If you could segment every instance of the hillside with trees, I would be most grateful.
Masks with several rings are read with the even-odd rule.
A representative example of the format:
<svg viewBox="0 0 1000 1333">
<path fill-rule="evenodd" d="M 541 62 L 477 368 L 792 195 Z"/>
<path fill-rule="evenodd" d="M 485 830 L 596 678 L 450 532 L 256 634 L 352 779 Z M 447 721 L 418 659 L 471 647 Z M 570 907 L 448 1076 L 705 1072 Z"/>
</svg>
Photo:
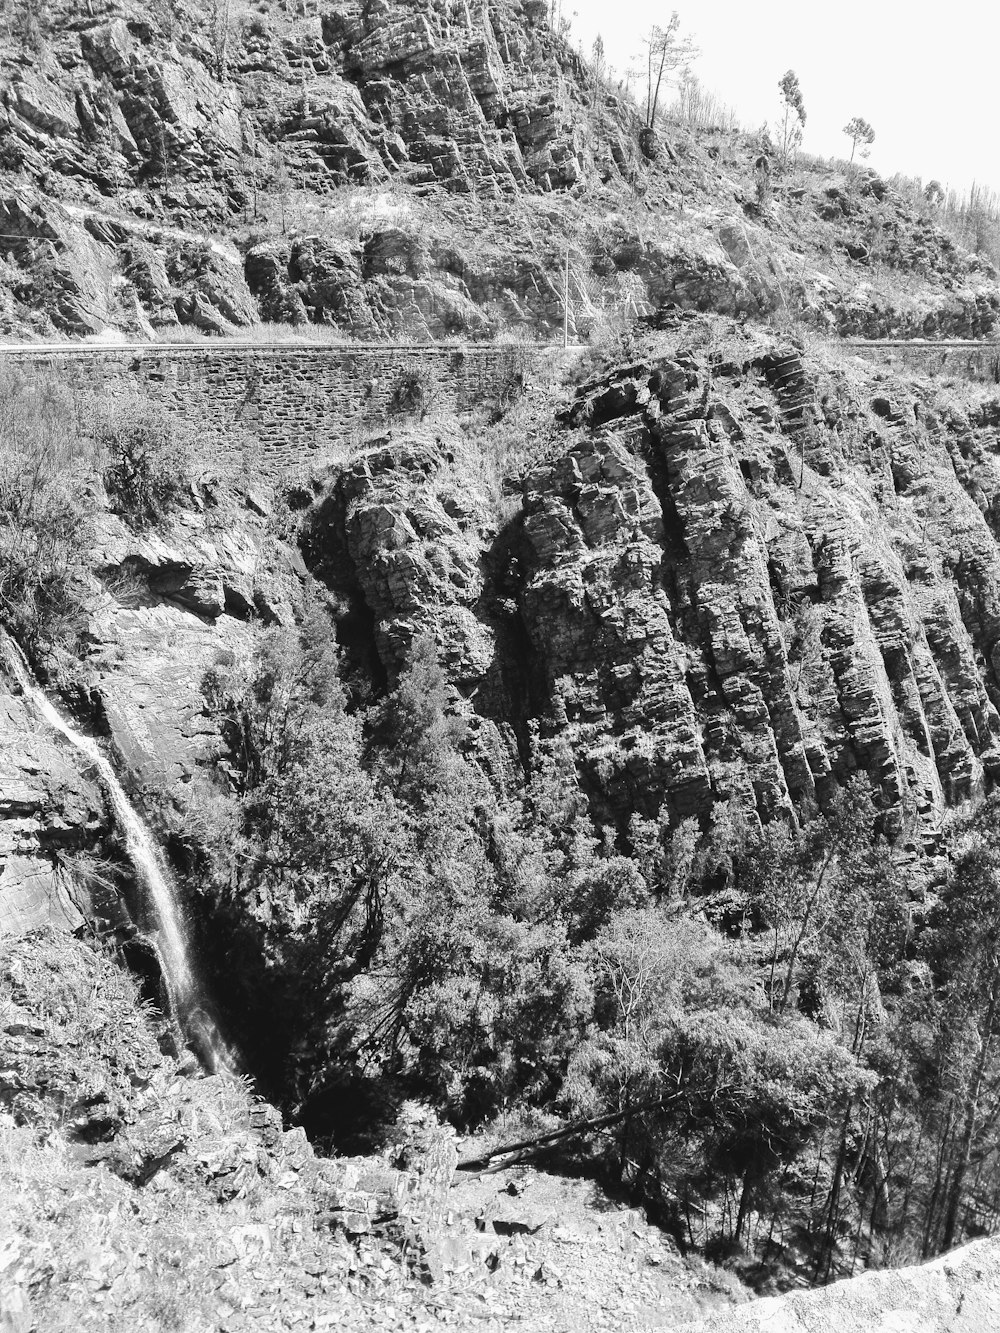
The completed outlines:
<svg viewBox="0 0 1000 1333">
<path fill-rule="evenodd" d="M 964 1303 L 955 1274 L 996 1265 L 992 1241 L 924 1277 L 894 1274 L 998 1231 L 1000 1142 L 1000 401 L 995 384 L 905 374 L 854 357 L 836 335 L 990 338 L 1000 306 L 981 199 L 982 245 L 958 243 L 959 205 L 862 165 L 875 129 L 858 115 L 844 126 L 852 161 L 821 163 L 802 153 L 809 97 L 794 71 L 775 71 L 776 125 L 755 134 L 707 123 L 690 76 L 675 103 L 663 90 L 687 49 L 676 22 L 650 36 L 640 101 L 575 51 L 541 0 L 495 0 L 480 26 L 464 4 L 188 5 L 11 0 L 4 17 L 0 312 L 8 338 L 285 337 L 560 340 L 569 285 L 574 350 L 557 382 L 532 383 L 531 365 L 463 412 L 415 371 L 371 428 L 316 444 L 310 466 L 279 472 L 147 396 L 9 362 L 0 377 L 0 1330 L 504 1327 L 755 1329 L 753 1299 L 859 1276 L 903 1319 L 919 1300 Z M 871 1327 L 847 1286 L 845 1330 Z M 986 1300 L 969 1277 L 968 1329 Z"/>
</svg>

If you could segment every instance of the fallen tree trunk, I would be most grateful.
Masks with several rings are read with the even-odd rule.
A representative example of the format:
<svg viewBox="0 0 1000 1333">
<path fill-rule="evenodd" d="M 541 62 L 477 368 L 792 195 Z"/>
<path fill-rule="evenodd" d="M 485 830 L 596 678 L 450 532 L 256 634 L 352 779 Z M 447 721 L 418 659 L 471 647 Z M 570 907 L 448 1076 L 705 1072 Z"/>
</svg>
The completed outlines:
<svg viewBox="0 0 1000 1333">
<path fill-rule="evenodd" d="M 664 1097 L 632 1105 L 623 1110 L 602 1116 L 578 1120 L 560 1129 L 499 1147 L 483 1155 L 457 1163 L 454 1185 L 461 1183 L 462 1179 L 474 1179 L 503 1170 L 529 1159 L 537 1152 L 557 1143 L 578 1135 L 605 1129 L 641 1112 L 657 1109 L 665 1109 L 670 1099 Z"/>
</svg>

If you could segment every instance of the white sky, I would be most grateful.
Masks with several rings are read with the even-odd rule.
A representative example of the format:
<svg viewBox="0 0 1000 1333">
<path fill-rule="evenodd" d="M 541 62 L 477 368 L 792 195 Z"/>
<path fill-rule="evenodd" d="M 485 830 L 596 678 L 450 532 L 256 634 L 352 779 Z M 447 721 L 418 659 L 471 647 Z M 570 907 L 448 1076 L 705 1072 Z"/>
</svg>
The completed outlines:
<svg viewBox="0 0 1000 1333">
<path fill-rule="evenodd" d="M 683 34 L 691 35 L 702 54 L 692 67 L 703 84 L 733 107 L 746 129 L 777 118 L 778 80 L 789 67 L 798 73 L 807 114 L 803 150 L 823 155 L 848 155 L 851 148 L 841 129 L 856 114 L 870 121 L 876 133 L 869 162 L 885 175 L 901 172 L 965 190 L 974 180 L 1000 191 L 1000 4 L 995 0 L 957 0 L 931 5 L 925 0 L 722 0 L 676 0 Z M 671 6 L 651 0 L 562 0 L 563 14 L 571 19 L 571 41 L 581 41 L 588 55 L 596 33 L 601 33 L 609 59 L 621 73 L 634 60 L 652 23 L 668 20 Z"/>
</svg>

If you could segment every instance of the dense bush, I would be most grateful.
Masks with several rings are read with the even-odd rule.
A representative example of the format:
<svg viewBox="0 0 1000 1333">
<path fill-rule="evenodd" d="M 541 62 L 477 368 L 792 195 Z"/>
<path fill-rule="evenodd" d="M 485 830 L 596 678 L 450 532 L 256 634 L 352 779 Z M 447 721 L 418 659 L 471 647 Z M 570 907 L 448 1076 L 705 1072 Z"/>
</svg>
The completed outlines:
<svg viewBox="0 0 1000 1333">
<path fill-rule="evenodd" d="M 422 421 L 441 403 L 442 387 L 439 377 L 429 368 L 411 369 L 402 372 L 393 387 L 388 406 L 388 414 L 393 417 L 414 417 Z"/>
<path fill-rule="evenodd" d="M 98 518 L 107 508 L 140 531 L 164 521 L 183 501 L 192 484 L 192 455 L 185 435 L 164 410 L 135 398 L 120 399 L 76 392 L 55 378 L 9 370 L 0 375 L 0 620 L 27 647 L 43 642 L 57 653 L 75 650 L 85 623 L 84 605 L 94 585 L 92 554 Z"/>
<path fill-rule="evenodd" d="M 183 428 L 161 408 L 137 397 L 97 404 L 89 430 L 100 452 L 103 482 L 113 511 L 136 528 L 150 527 L 168 517 L 190 489 L 192 477 L 192 452 Z"/>
<path fill-rule="evenodd" d="M 900 854 L 863 777 L 847 785 L 822 815 L 762 827 L 753 811 L 723 804 L 710 823 L 635 820 L 627 840 L 594 827 L 569 749 L 557 734 L 535 729 L 521 787 L 500 792 L 486 777 L 430 641 L 418 640 L 396 685 L 375 704 L 348 698 L 327 617 L 317 608 L 300 631 L 271 630 L 250 662 L 218 672 L 207 685 L 229 736 L 234 795 L 212 882 L 229 946 L 264 967 L 247 985 L 245 1035 L 278 1094 L 320 1134 L 349 1145 L 401 1096 L 422 1096 L 465 1128 L 513 1111 L 598 1121 L 599 1131 L 582 1126 L 571 1151 L 621 1181 L 689 1246 L 736 1256 L 755 1281 L 783 1271 L 821 1278 L 913 1248 L 929 1252 L 967 1232 L 982 1208 L 1000 1203 L 986 1173 L 999 1143 L 986 1108 L 1000 1089 L 1000 1057 L 991 1053 L 1000 1018 L 991 930 L 1000 913 L 990 829 L 975 822 L 959 834 L 951 884 L 929 926 L 917 933 Z M 969 962 L 958 942 L 971 933 L 983 949 Z"/>
<path fill-rule="evenodd" d="M 53 380 L 30 378 L 15 371 L 0 376 L 0 619 L 26 643 L 41 638 L 58 643 L 74 640 L 80 626 L 80 588 L 92 542 L 93 518 L 96 508 L 92 445 L 80 428 L 75 399 Z"/>
<path fill-rule="evenodd" d="M 486 779 L 462 753 L 462 728 L 447 710 L 447 687 L 428 644 L 416 644 L 410 668 L 382 703 L 361 716 L 348 711 L 326 625 L 315 612 L 299 635 L 285 630 L 268 633 L 250 665 L 215 674 L 206 685 L 230 739 L 236 796 L 231 833 L 215 869 L 220 900 L 264 960 L 267 982 L 284 996 L 283 1026 L 297 1034 L 296 1048 L 264 1056 L 303 1105 L 348 1063 L 361 1078 L 401 1080 L 436 1099 L 460 1119 L 493 1114 L 512 1089 L 539 1086 L 551 1093 L 579 1022 L 572 1018 L 584 980 L 558 958 L 568 945 L 560 923 L 528 920 L 496 907 L 505 894 L 484 846 L 484 830 L 504 823 Z M 502 833 L 513 843 L 525 836 L 507 823 Z M 537 1054 L 557 1044 L 548 1066 Z"/>
</svg>

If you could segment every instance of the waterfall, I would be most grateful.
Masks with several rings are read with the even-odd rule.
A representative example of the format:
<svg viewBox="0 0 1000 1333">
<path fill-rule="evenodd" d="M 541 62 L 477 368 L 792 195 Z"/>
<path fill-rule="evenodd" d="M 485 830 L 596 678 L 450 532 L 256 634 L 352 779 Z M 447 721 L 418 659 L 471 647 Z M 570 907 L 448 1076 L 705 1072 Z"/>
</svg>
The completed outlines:
<svg viewBox="0 0 1000 1333">
<path fill-rule="evenodd" d="M 173 879 L 149 830 L 124 791 L 111 764 L 94 739 L 80 732 L 62 716 L 37 683 L 19 646 L 1 629 L 0 641 L 14 678 L 33 711 L 83 756 L 94 770 L 113 810 L 115 823 L 121 833 L 154 926 L 149 940 L 157 952 L 173 1018 L 188 1037 L 211 1072 L 233 1072 L 236 1061 L 221 1034 L 192 967 L 190 947 Z"/>
</svg>

